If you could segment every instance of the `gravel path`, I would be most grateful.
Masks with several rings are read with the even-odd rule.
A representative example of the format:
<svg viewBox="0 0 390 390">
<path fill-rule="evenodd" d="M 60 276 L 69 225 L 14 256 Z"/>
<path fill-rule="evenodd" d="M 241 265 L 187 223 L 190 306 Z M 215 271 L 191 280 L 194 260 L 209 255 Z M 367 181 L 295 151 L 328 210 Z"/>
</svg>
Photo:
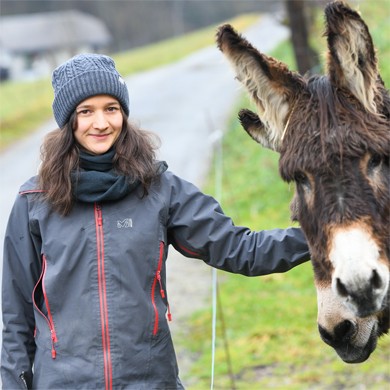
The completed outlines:
<svg viewBox="0 0 390 390">
<path fill-rule="evenodd" d="M 172 65 L 132 76 L 127 79 L 130 96 L 130 118 L 140 123 L 142 127 L 158 134 L 162 142 L 159 158 L 167 161 L 170 170 L 201 187 L 209 168 L 213 148 L 212 141 L 215 134 L 225 129 L 228 117 L 240 91 L 232 71 L 226 61 L 216 47 L 208 47 Z M 188 326 L 188 316 L 196 310 L 203 307 L 210 300 L 211 288 L 211 269 L 198 260 L 186 259 L 172 249 L 168 263 L 168 288 L 172 313 L 174 319 L 171 324 L 172 332 L 175 341 L 180 330 Z M 1 189 L 0 194 L 0 253 L 2 253 L 3 239 L 6 222 L 16 194 L 20 185 L 38 170 L 39 147 L 45 134 L 56 126 L 54 121 L 50 121 L 30 137 L 0 155 L 0 164 L 2 171 L 0 178 Z M 262 51 L 267 52 L 282 40 L 288 38 L 288 30 L 277 22 L 272 16 L 264 15 L 257 24 L 243 34 Z M 192 360 L 186 352 L 181 349 L 179 344 L 175 342 L 177 350 L 180 369 L 184 378 Z"/>
</svg>

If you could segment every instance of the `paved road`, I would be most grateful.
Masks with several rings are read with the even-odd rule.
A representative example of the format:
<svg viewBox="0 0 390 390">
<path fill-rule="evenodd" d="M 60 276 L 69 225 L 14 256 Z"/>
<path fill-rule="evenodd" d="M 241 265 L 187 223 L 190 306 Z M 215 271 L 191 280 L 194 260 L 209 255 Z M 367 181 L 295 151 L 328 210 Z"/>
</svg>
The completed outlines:
<svg viewBox="0 0 390 390">
<path fill-rule="evenodd" d="M 200 186 L 209 168 L 213 147 L 213 134 L 226 128 L 226 122 L 240 90 L 233 73 L 223 56 L 215 47 L 208 47 L 172 65 L 135 75 L 127 79 L 130 96 L 130 116 L 144 128 L 158 134 L 162 142 L 159 158 L 167 161 L 170 169 L 182 177 Z M 210 269 L 197 260 L 184 260 L 173 250 L 168 265 L 168 285 L 170 296 L 170 302 L 174 318 L 172 329 L 174 337 L 177 331 L 185 325 L 185 319 L 193 310 L 202 306 L 209 295 L 211 279 Z M 0 178 L 0 253 L 2 254 L 3 240 L 7 218 L 20 185 L 37 171 L 39 160 L 39 148 L 45 134 L 56 126 L 53 121 L 49 121 L 34 134 L 0 156 L 1 173 Z M 264 15 L 258 23 L 245 32 L 245 36 L 262 51 L 267 52 L 282 40 L 288 38 L 288 30 L 280 25 L 272 16 Z M 179 348 L 178 352 L 179 364 L 182 370 L 186 371 L 188 361 Z"/>
</svg>

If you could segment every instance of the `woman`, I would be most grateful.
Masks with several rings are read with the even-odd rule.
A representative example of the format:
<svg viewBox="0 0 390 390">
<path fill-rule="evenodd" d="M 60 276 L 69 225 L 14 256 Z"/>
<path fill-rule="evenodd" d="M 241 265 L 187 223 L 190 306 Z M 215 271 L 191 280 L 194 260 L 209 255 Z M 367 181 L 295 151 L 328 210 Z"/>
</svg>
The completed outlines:
<svg viewBox="0 0 390 390">
<path fill-rule="evenodd" d="M 42 148 L 42 163 L 39 174 L 23 185 L 11 213 L 6 234 L 3 273 L 3 318 L 4 322 L 1 373 L 4 388 L 82 389 L 182 389 L 167 319 L 170 315 L 166 292 L 165 262 L 170 244 L 185 256 L 202 259 L 206 263 L 221 270 L 253 276 L 286 271 L 309 259 L 308 247 L 300 228 L 254 232 L 247 228 L 234 226 L 214 199 L 201 193 L 196 187 L 169 172 L 165 163 L 155 161 L 155 148 L 149 135 L 128 123 L 129 107 L 128 90 L 110 57 L 93 54 L 82 54 L 71 59 L 53 71 L 54 102 L 53 111 L 59 128 L 48 135 Z"/>
</svg>

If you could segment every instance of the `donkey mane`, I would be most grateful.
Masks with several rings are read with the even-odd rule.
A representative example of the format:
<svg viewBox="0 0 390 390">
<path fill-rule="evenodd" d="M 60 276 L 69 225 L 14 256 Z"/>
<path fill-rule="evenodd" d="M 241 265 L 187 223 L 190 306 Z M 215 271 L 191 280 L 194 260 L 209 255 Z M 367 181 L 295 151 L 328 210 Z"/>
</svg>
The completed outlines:
<svg viewBox="0 0 390 390">
<path fill-rule="evenodd" d="M 366 153 L 384 155 L 389 156 L 389 120 L 385 114 L 386 104 L 381 103 L 382 112 L 378 114 L 367 111 L 355 97 L 346 91 L 332 85 L 328 77 L 316 75 L 308 78 L 306 91 L 298 97 L 291 114 L 291 118 L 284 142 L 281 149 L 280 173 L 284 180 L 289 182 L 295 180 L 294 173 L 308 167 L 317 172 L 330 168 L 336 164 L 342 164 L 343 157 L 354 158 L 360 158 Z M 313 149 L 317 158 L 313 160 Z M 300 136 L 295 136 L 298 131 Z M 301 118 L 307 118 L 305 122 Z M 312 153 L 307 153 L 308 149 Z"/>
</svg>

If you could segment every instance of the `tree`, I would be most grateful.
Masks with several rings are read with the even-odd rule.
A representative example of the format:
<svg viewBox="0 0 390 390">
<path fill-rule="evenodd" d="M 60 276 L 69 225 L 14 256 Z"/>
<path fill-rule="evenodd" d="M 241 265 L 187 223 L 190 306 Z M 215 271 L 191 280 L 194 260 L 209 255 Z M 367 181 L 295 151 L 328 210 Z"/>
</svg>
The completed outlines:
<svg viewBox="0 0 390 390">
<path fill-rule="evenodd" d="M 306 13 L 306 0 L 285 0 L 291 33 L 291 37 L 298 70 L 301 74 L 309 73 L 309 74 L 313 73 L 313 69 L 318 65 L 317 54 L 314 49 L 312 49 L 309 43 L 309 28 Z"/>
</svg>

